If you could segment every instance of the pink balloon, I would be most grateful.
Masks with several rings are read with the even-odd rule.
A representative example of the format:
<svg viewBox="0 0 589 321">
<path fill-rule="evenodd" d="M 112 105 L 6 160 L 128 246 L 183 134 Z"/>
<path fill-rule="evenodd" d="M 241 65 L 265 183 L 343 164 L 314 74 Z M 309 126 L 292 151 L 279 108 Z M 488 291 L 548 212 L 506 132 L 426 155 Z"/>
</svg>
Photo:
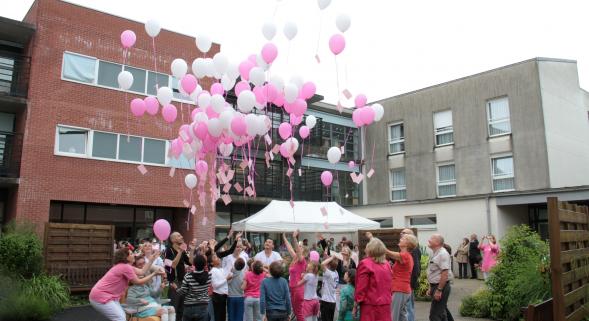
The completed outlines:
<svg viewBox="0 0 589 321">
<path fill-rule="evenodd" d="M 147 113 L 151 115 L 155 115 L 158 113 L 159 107 L 159 102 L 156 97 L 151 96 L 147 96 L 149 97 L 144 98 L 145 106 Z"/>
<path fill-rule="evenodd" d="M 120 37 L 122 46 L 127 49 L 131 47 L 135 44 L 136 40 L 136 36 L 134 32 L 130 30 L 126 30 L 122 32 Z"/>
<path fill-rule="evenodd" d="M 253 92 L 256 98 L 256 102 L 261 105 L 266 105 L 267 103 L 267 99 L 266 94 L 263 87 L 257 86 L 255 88 L 254 86 Z"/>
<path fill-rule="evenodd" d="M 199 122 L 194 128 L 194 132 L 195 136 L 201 140 L 201 141 L 205 140 L 206 137 L 208 133 L 208 125 L 204 122 Z"/>
<path fill-rule="evenodd" d="M 224 93 L 224 89 L 222 84 L 217 82 L 215 83 L 213 83 L 210 88 L 210 94 L 213 95 L 218 94 L 223 95 Z"/>
<path fill-rule="evenodd" d="M 214 111 L 213 108 L 207 108 L 206 111 L 206 113 L 209 119 L 216 118 L 220 117 L 219 116 L 219 114 Z"/>
<path fill-rule="evenodd" d="M 348 166 L 350 169 L 354 168 L 356 165 L 354 161 L 349 161 Z"/>
<path fill-rule="evenodd" d="M 192 135 L 190 133 L 190 126 L 186 124 L 185 124 L 181 126 L 179 130 L 179 135 L 182 140 L 189 144 L 193 141 Z M 186 137 L 186 141 L 185 139 Z"/>
<path fill-rule="evenodd" d="M 299 128 L 299 134 L 301 138 L 305 139 L 309 136 L 310 132 L 310 129 L 305 125 L 304 125 Z"/>
<path fill-rule="evenodd" d="M 292 113 L 299 117 L 304 115 L 304 114 L 307 110 L 307 105 L 306 101 L 300 98 L 297 98 L 294 102 L 292 108 Z"/>
<path fill-rule="evenodd" d="M 180 138 L 177 138 L 173 140 L 171 144 L 171 150 L 173 155 L 177 158 L 182 152 L 183 148 L 183 144 Z"/>
<path fill-rule="evenodd" d="M 245 90 L 250 90 L 251 88 L 248 82 L 244 80 L 242 80 L 236 84 L 234 88 L 235 94 L 238 97 L 241 92 Z"/>
<path fill-rule="evenodd" d="M 162 241 L 166 240 L 169 236 L 171 231 L 171 227 L 168 221 L 164 219 L 159 219 L 154 223 L 153 227 L 153 231 L 157 238 L 161 241 Z"/>
<path fill-rule="evenodd" d="M 190 94 L 197 88 L 197 80 L 195 76 L 191 74 L 187 74 L 182 77 L 181 82 L 182 89 L 187 93 Z"/>
<path fill-rule="evenodd" d="M 246 61 L 241 62 L 238 68 L 242 80 L 249 80 L 249 73 L 252 68 L 255 67 L 255 63 L 253 63 L 249 60 L 244 60 Z"/>
<path fill-rule="evenodd" d="M 319 262 L 320 256 L 318 252 L 316 251 L 312 251 L 309 253 L 309 257 L 310 261 L 315 262 Z"/>
<path fill-rule="evenodd" d="M 339 54 L 344 50 L 345 46 L 345 39 L 343 35 L 339 34 L 336 34 L 331 37 L 329 41 L 329 45 L 330 49 L 334 55 L 338 55 Z"/>
<path fill-rule="evenodd" d="M 284 122 L 280 124 L 279 129 L 279 134 L 283 140 L 285 140 L 291 136 L 292 132 L 292 126 L 288 123 Z"/>
<path fill-rule="evenodd" d="M 171 104 L 168 104 L 162 108 L 162 114 L 164 119 L 167 123 L 171 123 L 175 121 L 177 116 L 177 110 L 175 106 Z"/>
<path fill-rule="evenodd" d="M 271 64 L 276 58 L 278 54 L 278 50 L 276 46 L 272 43 L 266 43 L 262 49 L 261 54 L 263 59 L 267 64 Z"/>
<path fill-rule="evenodd" d="M 207 174 L 208 170 L 208 165 L 205 161 L 201 160 L 198 160 L 195 165 L 195 172 L 201 177 L 202 177 Z M 209 147 L 211 146 L 206 146 Z"/>
<path fill-rule="evenodd" d="M 285 103 L 285 99 L 283 94 L 282 93 L 278 93 L 276 97 L 273 101 L 274 105 L 278 106 L 279 107 L 283 107 Z"/>
<path fill-rule="evenodd" d="M 193 110 L 192 109 L 191 115 L 191 119 L 194 119 L 195 115 L 203 111 L 202 110 L 202 109 L 198 107 L 196 108 Z"/>
<path fill-rule="evenodd" d="M 281 155 L 285 158 L 290 158 L 292 156 L 289 151 L 286 143 L 282 143 L 279 150 Z"/>
<path fill-rule="evenodd" d="M 331 172 L 326 170 L 327 171 L 323 171 L 321 175 L 321 182 L 322 182 L 324 186 L 329 186 L 332 184 L 333 180 L 333 176 Z"/>
<path fill-rule="evenodd" d="M 296 126 L 300 124 L 302 122 L 303 116 L 297 116 L 293 114 L 290 114 L 290 119 L 289 121 L 292 126 Z"/>
<path fill-rule="evenodd" d="M 357 109 L 353 111 L 352 115 L 352 119 L 354 123 L 357 127 L 361 127 L 365 124 L 362 121 L 360 114 L 360 109 Z"/>
<path fill-rule="evenodd" d="M 247 130 L 247 125 L 243 117 L 239 115 L 237 115 L 232 119 L 231 124 L 231 129 L 235 135 L 240 136 L 242 136 L 246 134 Z"/>
<path fill-rule="evenodd" d="M 130 106 L 131 111 L 133 115 L 137 117 L 141 116 L 145 113 L 146 109 L 146 106 L 145 101 L 139 98 L 136 98 L 131 101 Z"/>
<path fill-rule="evenodd" d="M 360 94 L 355 97 L 355 104 L 357 108 L 360 108 L 365 106 L 367 101 L 367 97 L 363 94 Z"/>
<path fill-rule="evenodd" d="M 269 84 L 264 85 L 263 87 L 265 95 L 266 95 L 267 101 L 271 102 L 275 102 L 274 101 L 279 94 L 277 89 L 274 85 L 267 83 Z"/>
<path fill-rule="evenodd" d="M 300 94 L 300 98 L 307 99 L 308 99 L 314 96 L 316 92 L 316 85 L 312 82 L 307 82 L 303 84 Z"/>
<path fill-rule="evenodd" d="M 365 125 L 369 125 L 373 122 L 375 117 L 375 113 L 373 109 L 369 107 L 364 107 L 360 109 L 360 118 Z"/>
<path fill-rule="evenodd" d="M 285 100 L 283 108 L 288 114 L 291 114 L 293 111 L 294 106 L 294 102 L 292 103 L 286 102 Z"/>
</svg>

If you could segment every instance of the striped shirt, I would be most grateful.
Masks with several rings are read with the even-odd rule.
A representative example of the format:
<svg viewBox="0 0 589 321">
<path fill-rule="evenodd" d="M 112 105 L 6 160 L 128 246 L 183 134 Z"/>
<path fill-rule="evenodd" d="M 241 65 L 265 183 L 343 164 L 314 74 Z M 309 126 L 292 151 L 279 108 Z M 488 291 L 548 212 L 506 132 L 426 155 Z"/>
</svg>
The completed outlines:
<svg viewBox="0 0 589 321">
<path fill-rule="evenodd" d="M 211 283 L 211 277 L 210 273 L 205 271 L 197 272 L 187 273 L 184 278 L 181 286 L 176 292 L 181 295 L 185 295 L 184 300 L 184 305 L 187 306 L 204 304 L 208 304 L 210 299 L 208 291 L 209 287 Z"/>
</svg>

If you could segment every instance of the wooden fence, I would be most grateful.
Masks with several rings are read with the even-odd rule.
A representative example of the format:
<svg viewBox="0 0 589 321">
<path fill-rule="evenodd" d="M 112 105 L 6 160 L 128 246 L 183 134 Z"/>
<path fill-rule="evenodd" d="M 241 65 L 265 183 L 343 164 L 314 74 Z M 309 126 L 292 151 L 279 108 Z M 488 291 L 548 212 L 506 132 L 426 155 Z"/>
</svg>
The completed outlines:
<svg viewBox="0 0 589 321">
<path fill-rule="evenodd" d="M 113 254 L 114 226 L 110 225 L 102 225 L 55 223 L 46 223 L 45 228 L 44 250 L 45 254 L 45 267 L 48 273 L 62 276 L 70 286 L 70 291 L 87 291 L 104 275 L 112 265 Z"/>
<path fill-rule="evenodd" d="M 589 208 L 585 206 L 580 206 L 558 201 L 556 197 L 548 197 L 549 234 L 550 242 L 551 276 L 553 300 L 552 310 L 553 314 L 553 320 L 560 320 L 573 321 L 582 320 L 589 316 Z"/>
<path fill-rule="evenodd" d="M 359 230 L 357 236 L 360 253 L 360 258 L 364 258 L 364 250 L 369 240 L 366 238 L 365 233 L 368 232 L 372 233 L 373 237 L 379 238 L 386 246 L 390 250 L 399 251 L 398 244 L 401 236 L 400 234 L 403 229 L 385 228 L 380 229 L 368 230 Z M 415 235 L 417 237 L 417 228 L 412 228 Z"/>
</svg>

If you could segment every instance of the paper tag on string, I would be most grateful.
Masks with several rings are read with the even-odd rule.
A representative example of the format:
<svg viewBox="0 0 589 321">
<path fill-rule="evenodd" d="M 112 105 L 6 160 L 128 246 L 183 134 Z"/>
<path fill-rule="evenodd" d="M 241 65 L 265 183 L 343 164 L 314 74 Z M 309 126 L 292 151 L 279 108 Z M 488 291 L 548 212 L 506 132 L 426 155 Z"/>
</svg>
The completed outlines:
<svg viewBox="0 0 589 321">
<path fill-rule="evenodd" d="M 142 164 L 138 166 L 137 167 L 137 168 L 142 175 L 144 175 L 148 172 L 144 165 Z"/>
<path fill-rule="evenodd" d="M 253 197 L 253 190 L 249 185 L 245 190 L 246 194 L 251 197 L 252 195 Z"/>
<path fill-rule="evenodd" d="M 190 212 L 194 215 L 195 214 L 197 209 L 196 206 L 193 205 L 191 208 Z"/>
<path fill-rule="evenodd" d="M 343 107 L 339 101 L 338 102 L 336 105 L 336 108 L 340 114 L 342 113 L 343 109 Z"/>
<path fill-rule="evenodd" d="M 272 143 L 272 141 L 269 135 L 267 133 L 264 137 L 265 141 L 267 145 L 271 145 Z"/>
<path fill-rule="evenodd" d="M 244 190 L 243 189 L 239 182 L 238 182 L 234 184 L 234 186 L 237 192 L 240 193 Z"/>
<path fill-rule="evenodd" d="M 246 176 L 248 177 L 248 181 L 249 185 L 253 185 L 253 178 L 252 180 L 251 175 Z"/>
<path fill-rule="evenodd" d="M 353 182 L 356 182 L 357 178 L 357 174 L 355 172 L 351 172 L 350 175 L 351 178 Z"/>
<path fill-rule="evenodd" d="M 340 148 L 340 149 L 342 156 L 345 152 L 345 147 L 343 144 Z"/>
<path fill-rule="evenodd" d="M 350 99 L 352 96 L 351 92 L 347 89 L 344 89 L 342 93 L 343 93 L 343 95 L 347 98 L 345 99 Z"/>
<path fill-rule="evenodd" d="M 228 193 L 230 190 L 232 185 L 228 183 L 224 185 L 223 190 L 224 193 Z"/>
<path fill-rule="evenodd" d="M 302 176 L 302 169 L 300 168 L 299 167 L 298 172 L 299 176 Z"/>
<path fill-rule="evenodd" d="M 329 226 L 327 222 L 324 223 L 324 227 L 327 231 L 329 228 Z"/>
<path fill-rule="evenodd" d="M 360 173 L 357 178 L 357 182 L 355 183 L 360 184 L 364 178 L 364 175 Z"/>
<path fill-rule="evenodd" d="M 318 54 L 317 55 L 316 53 L 315 58 L 317 62 L 317 63 L 321 63 L 320 58 Z"/>
<path fill-rule="evenodd" d="M 190 207 L 190 203 L 186 200 L 183 200 L 183 203 L 184 207 L 189 208 Z"/>
<path fill-rule="evenodd" d="M 223 194 L 223 196 L 221 198 L 226 206 L 227 205 L 230 203 L 231 203 L 232 199 L 231 199 L 230 195 L 226 194 Z"/>
<path fill-rule="evenodd" d="M 235 171 L 233 170 L 228 170 L 227 173 L 226 177 L 226 181 L 227 183 L 233 179 Z"/>
<path fill-rule="evenodd" d="M 269 167 L 270 169 L 270 163 L 269 159 L 266 159 L 265 161 L 268 169 Z"/>
<path fill-rule="evenodd" d="M 323 216 L 327 216 L 328 215 L 327 208 L 324 206 L 320 208 L 320 210 Z"/>
<path fill-rule="evenodd" d="M 275 160 L 274 159 L 274 155 L 275 154 L 271 153 L 269 155 L 271 161 Z"/>
<path fill-rule="evenodd" d="M 294 157 L 290 157 L 289 160 L 291 163 L 292 164 L 294 165 L 296 162 L 295 158 Z"/>
<path fill-rule="evenodd" d="M 291 168 L 289 168 L 286 173 L 286 176 L 291 177 L 292 173 L 293 173 L 293 169 Z"/>
<path fill-rule="evenodd" d="M 248 166 L 248 162 L 245 160 L 244 160 L 240 163 L 239 167 L 243 170 L 246 170 L 244 169 Z"/>
<path fill-rule="evenodd" d="M 373 171 L 375 170 L 371 168 L 367 174 L 366 176 L 369 178 L 371 178 L 373 175 L 375 171 Z"/>
<path fill-rule="evenodd" d="M 169 176 L 172 177 L 174 177 L 175 173 L 175 167 L 172 167 L 169 172 Z"/>
<path fill-rule="evenodd" d="M 204 216 L 202 220 L 202 224 L 203 226 L 207 225 L 208 220 L 206 216 Z"/>
</svg>

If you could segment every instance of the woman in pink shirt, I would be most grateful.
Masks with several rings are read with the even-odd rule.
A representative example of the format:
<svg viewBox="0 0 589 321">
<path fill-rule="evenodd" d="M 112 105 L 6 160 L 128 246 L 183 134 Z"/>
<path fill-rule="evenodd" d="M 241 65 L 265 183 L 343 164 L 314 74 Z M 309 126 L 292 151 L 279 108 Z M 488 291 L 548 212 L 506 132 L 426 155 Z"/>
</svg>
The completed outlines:
<svg viewBox="0 0 589 321">
<path fill-rule="evenodd" d="M 484 280 L 487 280 L 490 271 L 497 263 L 497 257 L 499 253 L 499 246 L 496 242 L 495 236 L 491 234 L 483 237 L 482 242 L 479 246 L 479 248 L 482 252 L 483 259 L 482 262 L 481 271 L 483 272 Z"/>
<path fill-rule="evenodd" d="M 260 292 L 261 284 L 265 277 L 263 262 L 259 261 L 255 261 L 252 265 L 251 271 L 248 271 L 245 276 L 243 281 L 242 288 L 244 291 L 245 321 L 256 321 L 261 320 L 260 311 Z"/>
<path fill-rule="evenodd" d="M 111 321 L 126 321 L 125 313 L 119 302 L 120 297 L 124 294 L 129 282 L 138 285 L 144 284 L 160 273 L 156 272 L 152 273 L 141 279 L 137 276 L 135 268 L 131 265 L 136 259 L 127 246 L 115 251 L 114 258 L 115 265 L 95 284 L 90 293 L 89 300 L 92 307 Z M 152 264 L 146 264 L 142 271 L 147 271 Z M 149 263 L 153 262 L 152 258 Z"/>
<path fill-rule="evenodd" d="M 390 265 L 385 258 L 386 248 L 382 241 L 377 238 L 372 238 L 365 248 L 366 257 L 360 263 L 357 270 L 356 281 L 355 301 L 356 305 L 353 310 L 354 316 L 358 307 L 360 310 L 360 321 L 391 321 L 391 291 L 392 277 Z"/>
<path fill-rule="evenodd" d="M 295 314 L 297 321 L 304 321 L 305 319 L 303 312 L 302 305 L 304 301 L 304 285 L 297 285 L 301 279 L 301 276 L 305 271 L 307 264 L 303 247 L 299 245 L 297 237 L 299 232 L 295 231 L 293 234 L 293 241 L 295 245 L 294 249 L 288 240 L 285 234 L 283 234 L 283 239 L 289 253 L 292 258 L 292 261 L 289 268 L 289 285 L 291 297 L 291 302 L 294 314 Z"/>
</svg>

